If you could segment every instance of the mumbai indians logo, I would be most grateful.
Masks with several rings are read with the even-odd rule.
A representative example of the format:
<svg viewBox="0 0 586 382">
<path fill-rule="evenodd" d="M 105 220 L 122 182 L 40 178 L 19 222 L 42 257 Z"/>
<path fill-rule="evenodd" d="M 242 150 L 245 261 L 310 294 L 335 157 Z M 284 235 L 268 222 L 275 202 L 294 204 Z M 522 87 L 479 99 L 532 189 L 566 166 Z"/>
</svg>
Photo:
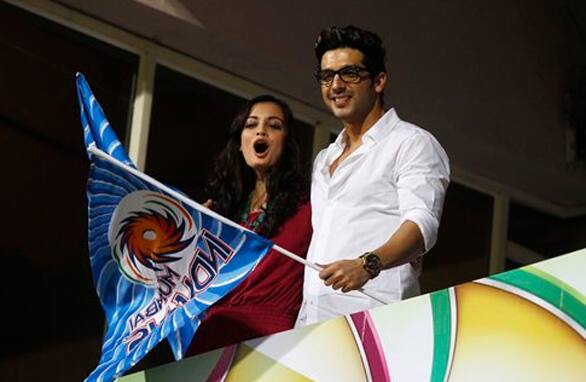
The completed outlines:
<svg viewBox="0 0 586 382">
<path fill-rule="evenodd" d="M 165 264 L 181 261 L 185 256 L 193 255 L 197 230 L 192 217 L 179 203 L 163 195 L 149 191 L 137 191 L 127 195 L 122 199 L 114 212 L 108 235 L 113 256 L 125 277 L 134 282 L 147 286 L 156 286 L 159 277 L 158 273 L 165 269 Z"/>
</svg>

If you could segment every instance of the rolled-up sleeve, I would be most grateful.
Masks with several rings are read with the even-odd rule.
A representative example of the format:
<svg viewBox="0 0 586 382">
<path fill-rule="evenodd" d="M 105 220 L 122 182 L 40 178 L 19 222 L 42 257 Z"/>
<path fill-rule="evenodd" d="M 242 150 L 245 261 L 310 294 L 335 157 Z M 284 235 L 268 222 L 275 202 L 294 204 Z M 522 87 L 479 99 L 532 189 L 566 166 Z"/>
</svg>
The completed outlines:
<svg viewBox="0 0 586 382">
<path fill-rule="evenodd" d="M 419 133 L 403 143 L 397 157 L 395 172 L 395 179 L 398 189 L 399 208 L 401 215 L 401 224 L 408 220 L 416 224 L 420 230 L 424 240 L 425 252 L 429 251 L 435 244 L 442 213 L 443 206 L 450 175 L 449 162 L 447 155 L 439 143 L 429 134 Z"/>
</svg>

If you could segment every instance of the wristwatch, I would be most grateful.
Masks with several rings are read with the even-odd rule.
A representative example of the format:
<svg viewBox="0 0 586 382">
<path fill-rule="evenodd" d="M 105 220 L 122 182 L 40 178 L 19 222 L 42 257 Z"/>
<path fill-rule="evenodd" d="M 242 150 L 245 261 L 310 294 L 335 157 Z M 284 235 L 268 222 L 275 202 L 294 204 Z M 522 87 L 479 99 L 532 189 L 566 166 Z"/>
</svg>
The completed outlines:
<svg viewBox="0 0 586 382">
<path fill-rule="evenodd" d="M 371 278 L 377 277 L 382 269 L 382 263 L 379 257 L 376 253 L 372 252 L 367 252 L 360 256 L 363 263 L 363 268 L 370 274 Z"/>
</svg>

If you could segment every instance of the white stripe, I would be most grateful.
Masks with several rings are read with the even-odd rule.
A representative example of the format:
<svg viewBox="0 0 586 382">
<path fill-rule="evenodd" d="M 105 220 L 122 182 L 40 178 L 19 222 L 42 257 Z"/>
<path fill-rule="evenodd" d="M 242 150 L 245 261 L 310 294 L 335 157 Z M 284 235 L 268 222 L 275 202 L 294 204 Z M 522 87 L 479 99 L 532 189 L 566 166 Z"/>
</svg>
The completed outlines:
<svg viewBox="0 0 586 382">
<path fill-rule="evenodd" d="M 133 190 L 140 189 L 144 189 L 152 191 L 152 187 L 149 186 L 142 182 L 140 178 L 135 176 L 131 179 L 138 184 L 138 187 L 134 185 L 131 181 L 127 180 L 123 177 L 107 169 L 99 167 L 96 165 L 93 166 L 96 171 L 101 171 L 105 172 L 122 180 L 131 186 Z M 89 152 L 95 153 L 94 149 L 95 150 L 102 152 L 99 148 L 95 147 L 95 148 Z M 127 165 L 117 160 L 110 156 L 113 160 L 117 161 L 127 167 Z M 113 163 L 108 163 L 111 164 Z"/>
<path fill-rule="evenodd" d="M 89 198 L 105 197 L 116 198 L 121 199 L 121 196 L 117 195 L 115 195 L 104 193 L 93 193 L 89 195 L 91 197 Z"/>
<path fill-rule="evenodd" d="M 192 299 L 196 301 L 197 301 L 208 306 L 208 307 L 214 303 L 215 302 L 205 300 L 200 298 L 199 295 L 196 296 Z"/>
<path fill-rule="evenodd" d="M 121 145 L 119 141 L 115 141 L 117 142 L 113 142 L 108 148 L 108 152 L 110 155 Z"/>
<path fill-rule="evenodd" d="M 350 315 L 344 315 L 345 320 L 353 335 L 355 344 L 359 351 L 360 355 L 362 361 L 363 369 L 366 375 L 366 379 L 368 382 L 372 382 L 372 378 L 370 370 L 370 366 L 367 359 L 361 337 L 357 330 L 353 321 Z M 370 313 L 364 312 L 365 315 Z"/>
<path fill-rule="evenodd" d="M 97 102 L 95 96 L 92 94 L 90 97 L 90 116 L 93 116 L 94 103 L 96 103 Z"/>
<path fill-rule="evenodd" d="M 219 283 L 213 284 L 215 285 L 210 286 L 209 290 L 221 287 L 227 285 L 245 277 L 248 273 L 249 272 L 245 272 L 240 274 L 239 274 L 232 278 Z M 255 268 L 258 263 L 258 261 L 255 265 Z"/>
<path fill-rule="evenodd" d="M 104 119 L 100 125 L 99 131 L 100 137 L 101 138 L 103 139 L 104 132 L 109 125 L 108 121 Z"/>
<path fill-rule="evenodd" d="M 455 350 L 456 335 L 457 325 L 457 301 L 455 291 L 453 287 L 448 288 L 450 311 L 450 342 L 448 352 L 448 359 L 445 373 L 444 378 L 444 382 L 447 382 L 451 373 L 451 369 L 453 361 Z"/>
<path fill-rule="evenodd" d="M 91 181 L 92 183 L 103 184 L 110 187 L 122 190 L 124 193 L 128 193 L 128 190 L 111 182 L 107 182 L 102 180 L 97 180 L 91 179 Z"/>
<path fill-rule="evenodd" d="M 110 224 L 109 220 L 108 220 L 96 225 L 95 224 L 90 222 L 89 227 L 90 232 L 97 231 L 99 230 L 102 231 L 104 230 L 104 226 L 106 226 L 106 230 L 107 230 Z"/>
<path fill-rule="evenodd" d="M 112 213 L 110 211 L 108 212 L 94 216 L 93 217 L 89 219 L 89 223 L 92 223 L 93 220 L 99 218 L 104 217 L 102 216 L 106 216 Z"/>
<path fill-rule="evenodd" d="M 114 177 L 118 179 L 126 184 L 128 188 L 127 192 L 133 191 L 137 189 L 132 183 L 123 177 L 107 169 L 98 167 L 95 167 L 94 171 L 99 171 L 105 173 L 110 176 Z M 96 179 L 92 177 L 90 180 Z"/>
</svg>

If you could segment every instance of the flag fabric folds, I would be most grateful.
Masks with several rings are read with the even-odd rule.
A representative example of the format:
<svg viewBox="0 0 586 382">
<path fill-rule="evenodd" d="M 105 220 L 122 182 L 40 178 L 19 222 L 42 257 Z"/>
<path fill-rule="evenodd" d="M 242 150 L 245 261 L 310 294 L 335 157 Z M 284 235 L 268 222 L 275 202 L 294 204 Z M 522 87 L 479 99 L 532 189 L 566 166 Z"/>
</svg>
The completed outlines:
<svg viewBox="0 0 586 382">
<path fill-rule="evenodd" d="M 77 74 L 77 87 L 85 142 L 90 162 L 90 168 L 87 191 L 88 203 L 88 235 L 91 267 L 96 290 L 105 313 L 107 325 L 103 340 L 102 353 L 98 366 L 88 377 L 86 381 L 110 381 L 123 374 L 164 338 L 168 338 L 177 359 L 182 357 L 196 330 L 202 313 L 230 291 L 249 274 L 272 246 L 271 242 L 219 216 L 136 170 L 116 136 L 83 76 Z"/>
</svg>

